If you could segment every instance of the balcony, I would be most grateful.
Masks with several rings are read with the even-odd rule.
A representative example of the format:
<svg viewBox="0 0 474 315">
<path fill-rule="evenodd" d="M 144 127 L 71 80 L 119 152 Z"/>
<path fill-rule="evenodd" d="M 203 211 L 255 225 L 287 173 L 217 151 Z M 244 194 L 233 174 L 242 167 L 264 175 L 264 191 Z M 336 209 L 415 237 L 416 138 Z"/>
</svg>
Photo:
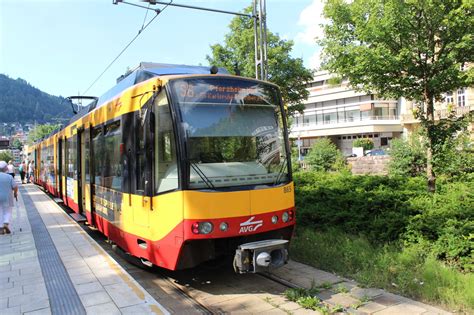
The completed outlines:
<svg viewBox="0 0 474 315">
<path fill-rule="evenodd" d="M 460 117 L 469 113 L 470 112 L 474 111 L 474 105 L 469 105 L 471 106 L 455 107 L 454 109 L 456 116 L 456 117 Z M 407 124 L 413 123 L 417 123 L 420 121 L 416 118 L 415 118 L 412 112 L 408 112 L 410 113 L 403 114 L 401 115 L 402 123 Z M 447 109 L 443 108 L 444 109 L 439 109 L 434 111 L 435 120 L 444 119 L 448 118 L 449 114 L 449 112 Z"/>
<path fill-rule="evenodd" d="M 300 136 L 305 137 L 320 136 L 339 135 L 357 133 L 384 132 L 395 132 L 402 131 L 402 126 L 400 120 L 400 116 L 396 115 L 385 116 L 374 116 L 356 117 L 345 119 L 331 120 L 294 124 L 291 128 L 290 137 L 296 137 Z"/>
</svg>

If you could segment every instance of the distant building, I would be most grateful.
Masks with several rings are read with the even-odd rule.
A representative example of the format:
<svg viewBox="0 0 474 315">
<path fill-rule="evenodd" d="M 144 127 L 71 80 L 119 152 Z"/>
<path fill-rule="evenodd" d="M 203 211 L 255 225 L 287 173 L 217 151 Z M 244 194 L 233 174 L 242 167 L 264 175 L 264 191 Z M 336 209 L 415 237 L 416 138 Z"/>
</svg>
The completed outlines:
<svg viewBox="0 0 474 315">
<path fill-rule="evenodd" d="M 374 148 L 385 148 L 390 146 L 390 141 L 401 136 L 403 129 L 400 118 L 400 100 L 384 100 L 376 95 L 357 92 L 350 88 L 346 79 L 337 85 L 332 83 L 333 75 L 326 71 L 320 71 L 315 74 L 314 79 L 307 87 L 310 94 L 305 104 L 304 114 L 297 114 L 291 127 L 290 138 L 295 139 L 300 139 L 302 153 L 306 154 L 316 139 L 323 137 L 329 137 L 346 156 L 352 154 L 353 141 L 358 138 L 368 138 L 374 141 Z"/>
<path fill-rule="evenodd" d="M 10 138 L 4 136 L 0 136 L 0 150 L 8 150 L 10 147 Z"/>
</svg>

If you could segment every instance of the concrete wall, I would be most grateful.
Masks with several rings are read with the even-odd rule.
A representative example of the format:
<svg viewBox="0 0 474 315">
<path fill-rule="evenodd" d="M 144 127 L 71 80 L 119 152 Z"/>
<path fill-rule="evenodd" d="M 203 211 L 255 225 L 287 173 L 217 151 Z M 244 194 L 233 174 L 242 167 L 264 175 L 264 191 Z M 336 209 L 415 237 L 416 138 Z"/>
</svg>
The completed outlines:
<svg viewBox="0 0 474 315">
<path fill-rule="evenodd" d="M 348 158 L 347 161 L 350 167 L 353 174 L 363 174 L 384 175 L 388 175 L 388 165 L 391 159 L 391 156 L 364 156 L 362 157 L 358 157 Z"/>
</svg>

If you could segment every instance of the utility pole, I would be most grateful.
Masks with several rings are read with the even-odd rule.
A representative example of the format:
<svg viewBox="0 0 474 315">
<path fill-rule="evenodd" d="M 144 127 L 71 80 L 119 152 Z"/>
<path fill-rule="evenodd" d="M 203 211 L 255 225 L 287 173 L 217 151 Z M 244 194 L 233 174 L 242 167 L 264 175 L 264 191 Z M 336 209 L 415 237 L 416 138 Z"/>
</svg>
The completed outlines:
<svg viewBox="0 0 474 315">
<path fill-rule="evenodd" d="M 268 80 L 267 45 L 266 11 L 266 0 L 253 0 L 253 9 L 252 14 L 248 14 L 237 12 L 207 8 L 162 1 L 148 0 L 147 2 L 151 5 L 161 4 L 162 5 L 171 6 L 189 9 L 199 10 L 232 15 L 248 17 L 254 19 L 254 32 L 255 54 L 255 73 L 256 79 L 263 80 Z M 111 0 L 114 5 L 121 3 L 130 5 L 153 11 L 159 14 L 160 10 L 155 9 L 121 0 Z"/>
</svg>

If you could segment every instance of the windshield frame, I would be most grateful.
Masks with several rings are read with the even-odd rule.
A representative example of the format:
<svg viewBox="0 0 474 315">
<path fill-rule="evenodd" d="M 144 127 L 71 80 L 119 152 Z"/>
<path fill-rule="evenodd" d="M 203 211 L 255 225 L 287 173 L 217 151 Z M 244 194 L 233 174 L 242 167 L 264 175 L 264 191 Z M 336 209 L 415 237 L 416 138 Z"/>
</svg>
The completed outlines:
<svg viewBox="0 0 474 315">
<path fill-rule="evenodd" d="M 272 83 L 249 78 L 245 78 L 232 76 L 200 75 L 184 77 L 170 79 L 165 86 L 173 114 L 173 118 L 175 127 L 176 140 L 179 148 L 178 153 L 178 159 L 180 171 L 180 181 L 184 190 L 213 191 L 228 191 L 251 190 L 264 187 L 269 188 L 285 185 L 293 181 L 291 162 L 291 154 L 289 142 L 289 136 L 288 132 L 286 112 L 283 104 L 280 90 L 278 86 Z M 222 187 L 215 187 L 207 186 L 203 188 L 198 188 L 190 187 L 190 175 L 192 168 L 191 163 L 188 159 L 188 141 L 183 124 L 183 119 L 179 104 L 177 93 L 171 86 L 176 81 L 199 79 L 214 80 L 218 81 L 224 79 L 251 82 L 268 85 L 276 88 L 277 100 L 278 104 L 274 104 L 279 108 L 282 121 L 282 125 L 278 124 L 283 137 L 283 144 L 286 154 L 284 160 L 287 170 L 287 180 L 282 180 L 275 185 L 275 183 L 268 184 L 264 183 L 239 185 Z"/>
</svg>

